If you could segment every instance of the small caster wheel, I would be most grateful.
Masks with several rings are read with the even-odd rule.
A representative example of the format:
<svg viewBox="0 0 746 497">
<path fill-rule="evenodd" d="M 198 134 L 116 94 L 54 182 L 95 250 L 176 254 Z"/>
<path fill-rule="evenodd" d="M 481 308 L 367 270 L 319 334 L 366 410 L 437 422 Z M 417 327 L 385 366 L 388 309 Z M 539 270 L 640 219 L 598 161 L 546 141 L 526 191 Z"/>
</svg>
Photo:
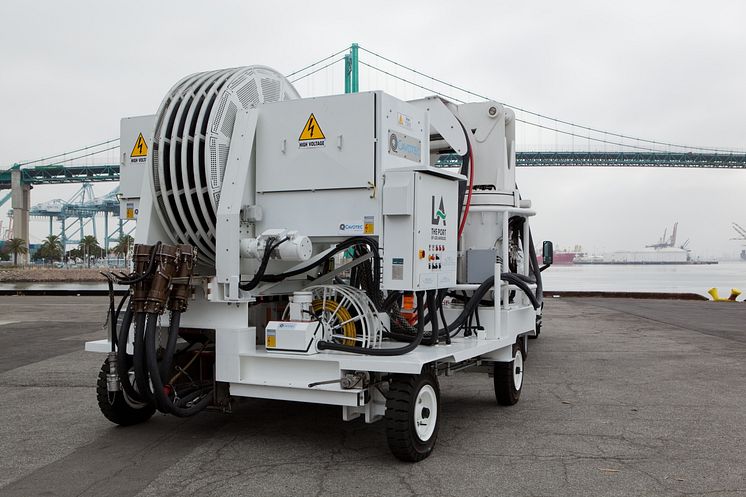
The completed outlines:
<svg viewBox="0 0 746 497">
<path fill-rule="evenodd" d="M 99 407 L 104 416 L 110 421 L 121 426 L 130 426 L 144 422 L 151 418 L 155 411 L 153 403 L 142 404 L 130 400 L 122 390 L 114 392 L 109 392 L 107 388 L 107 375 L 109 372 L 109 361 L 107 357 L 99 373 L 97 383 L 97 399 Z"/>
<path fill-rule="evenodd" d="M 417 375 L 395 375 L 391 381 L 386 404 L 386 429 L 389 448 L 395 457 L 403 461 L 412 462 L 420 461 L 429 456 L 433 449 L 437 438 L 439 423 L 439 386 L 437 378 L 433 373 L 427 372 Z"/>
<path fill-rule="evenodd" d="M 508 406 L 516 404 L 519 400 L 522 388 L 524 371 L 524 354 L 523 349 L 519 343 L 513 344 L 513 361 L 506 363 L 495 363 L 494 368 L 494 387 L 496 399 L 499 405 Z"/>
</svg>

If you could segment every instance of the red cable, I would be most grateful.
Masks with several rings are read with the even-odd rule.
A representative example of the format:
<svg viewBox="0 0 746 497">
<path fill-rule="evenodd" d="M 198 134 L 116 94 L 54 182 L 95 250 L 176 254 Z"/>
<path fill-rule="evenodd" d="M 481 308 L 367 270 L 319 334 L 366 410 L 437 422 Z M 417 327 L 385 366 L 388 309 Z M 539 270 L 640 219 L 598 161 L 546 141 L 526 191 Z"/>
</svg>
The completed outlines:
<svg viewBox="0 0 746 497">
<path fill-rule="evenodd" d="M 470 151 L 469 158 L 470 162 L 469 175 L 469 179 L 467 199 L 462 218 L 460 224 L 458 232 L 458 239 L 460 239 L 462 235 L 465 225 L 471 202 L 473 184 L 474 168 L 473 151 Z"/>
</svg>

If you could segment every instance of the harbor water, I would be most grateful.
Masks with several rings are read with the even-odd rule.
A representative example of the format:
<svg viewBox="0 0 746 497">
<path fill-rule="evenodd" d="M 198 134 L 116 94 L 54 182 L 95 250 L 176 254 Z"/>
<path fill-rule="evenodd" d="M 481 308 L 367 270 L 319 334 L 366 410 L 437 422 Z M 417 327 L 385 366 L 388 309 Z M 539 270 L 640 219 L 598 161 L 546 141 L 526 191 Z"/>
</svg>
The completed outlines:
<svg viewBox="0 0 746 497">
<path fill-rule="evenodd" d="M 738 288 L 746 292 L 746 262 L 733 261 L 709 265 L 555 265 L 543 272 L 544 287 L 548 292 L 575 291 L 640 292 L 681 293 L 695 293 L 707 296 L 707 290 L 713 287 L 719 288 L 721 296 L 727 296 L 732 288 Z"/>
<path fill-rule="evenodd" d="M 719 289 L 721 296 L 727 296 L 732 288 L 738 288 L 746 292 L 746 262 L 733 261 L 710 265 L 553 265 L 543 273 L 544 287 L 548 293 L 567 291 L 636 292 L 675 293 L 695 293 L 707 296 L 707 290 L 715 286 Z M 42 291 L 46 290 L 89 291 L 106 291 L 107 284 L 103 282 L 83 282 L 67 283 L 57 282 L 35 283 L 24 282 L 16 283 L 4 282 L 0 284 L 0 291 Z"/>
</svg>

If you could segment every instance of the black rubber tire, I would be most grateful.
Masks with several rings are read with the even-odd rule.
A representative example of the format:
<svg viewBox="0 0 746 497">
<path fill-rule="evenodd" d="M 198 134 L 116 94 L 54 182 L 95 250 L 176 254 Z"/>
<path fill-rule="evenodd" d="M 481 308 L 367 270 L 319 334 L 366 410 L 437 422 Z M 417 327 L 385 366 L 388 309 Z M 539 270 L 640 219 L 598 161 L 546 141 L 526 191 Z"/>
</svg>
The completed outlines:
<svg viewBox="0 0 746 497">
<path fill-rule="evenodd" d="M 436 442 L 440 421 L 440 395 L 437 377 L 429 371 L 418 375 L 394 375 L 391 381 L 387 397 L 385 419 L 388 444 L 393 455 L 400 460 L 407 462 L 417 462 L 426 458 L 431 454 Z M 416 401 L 419 391 L 426 385 L 431 386 L 435 392 L 436 400 L 436 411 L 434 431 L 428 440 L 421 440 L 417 433 L 415 426 L 415 417 Z"/>
<path fill-rule="evenodd" d="M 497 404 L 504 406 L 510 406 L 515 404 L 519 401 L 523 383 L 523 377 L 521 383 L 520 388 L 516 388 L 513 376 L 513 370 L 515 367 L 515 360 L 506 363 L 498 362 L 494 363 L 494 373 L 493 377 L 494 383 L 494 388 Z M 514 359 L 517 353 L 521 355 L 523 366 L 525 369 L 525 362 L 523 350 L 519 343 L 515 343 L 512 349 Z"/>
<path fill-rule="evenodd" d="M 127 402 L 122 391 L 108 393 L 107 386 L 107 375 L 109 372 L 109 361 L 107 357 L 98 375 L 96 392 L 99 407 L 104 416 L 110 421 L 121 426 L 129 426 L 145 422 L 152 417 L 155 411 L 155 406 L 151 403 L 145 404 L 139 408 L 134 407 Z"/>
<path fill-rule="evenodd" d="M 529 334 L 528 337 L 530 339 L 538 339 L 541 333 L 541 323 L 538 323 L 536 326 L 535 330 L 535 334 Z"/>
</svg>

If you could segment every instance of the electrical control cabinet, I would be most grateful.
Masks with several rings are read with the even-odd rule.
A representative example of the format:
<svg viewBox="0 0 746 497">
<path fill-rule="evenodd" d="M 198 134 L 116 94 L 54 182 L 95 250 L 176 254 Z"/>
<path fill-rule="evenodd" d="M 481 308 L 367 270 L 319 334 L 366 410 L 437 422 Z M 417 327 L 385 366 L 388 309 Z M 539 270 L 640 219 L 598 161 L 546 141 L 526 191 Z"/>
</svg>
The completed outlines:
<svg viewBox="0 0 746 497">
<path fill-rule="evenodd" d="M 139 211 L 139 203 L 143 181 L 143 177 L 147 174 L 149 166 L 149 159 L 152 153 L 152 136 L 155 119 L 154 115 L 121 118 L 120 130 L 120 219 L 125 220 L 137 219 Z"/>
<path fill-rule="evenodd" d="M 456 283 L 458 214 L 457 210 L 458 184 L 453 177 L 430 171 L 392 171 L 386 173 L 382 196 L 382 212 L 384 220 L 383 253 L 383 287 L 392 290 L 426 290 L 453 287 Z"/>
<path fill-rule="evenodd" d="M 256 134 L 256 201 L 263 213 L 263 218 L 257 222 L 257 232 L 279 226 L 301 231 L 308 236 L 340 239 L 357 235 L 380 235 L 382 226 L 380 190 L 386 171 L 429 169 L 429 126 L 426 111 L 378 91 L 276 102 L 264 105 L 260 110 Z"/>
</svg>

